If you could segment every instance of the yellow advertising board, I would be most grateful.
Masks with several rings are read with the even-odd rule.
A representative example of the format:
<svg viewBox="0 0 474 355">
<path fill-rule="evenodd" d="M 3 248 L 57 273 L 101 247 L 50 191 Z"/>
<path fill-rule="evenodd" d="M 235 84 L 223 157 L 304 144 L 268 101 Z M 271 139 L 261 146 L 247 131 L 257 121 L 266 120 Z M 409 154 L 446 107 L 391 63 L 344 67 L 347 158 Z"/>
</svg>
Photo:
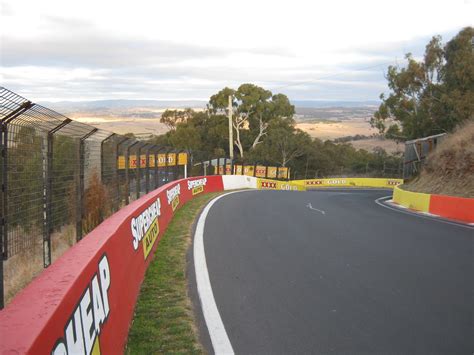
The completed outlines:
<svg viewBox="0 0 474 355">
<path fill-rule="evenodd" d="M 178 156 L 178 165 L 187 165 L 188 161 L 188 157 L 187 153 L 179 153 Z"/>
<path fill-rule="evenodd" d="M 363 187 L 386 188 L 393 188 L 403 183 L 402 179 L 371 178 L 370 178 L 331 178 L 327 179 L 320 179 L 298 180 L 292 181 L 299 185 L 306 186 L 307 188 L 330 187 Z"/>
<path fill-rule="evenodd" d="M 177 154 L 175 153 L 168 153 L 167 157 L 168 161 L 168 166 L 175 166 L 177 161 Z"/>
<path fill-rule="evenodd" d="M 264 179 L 259 178 L 258 180 L 257 178 L 257 187 L 258 189 L 269 190 L 276 190 L 299 191 L 304 191 L 306 190 L 305 186 L 297 184 L 292 183 L 294 182 L 286 181 L 280 181 L 276 180 Z"/>
<path fill-rule="evenodd" d="M 188 157 L 187 153 L 178 153 L 180 154 L 172 153 L 168 153 L 168 166 L 187 165 Z M 158 163 L 158 167 L 166 167 L 166 154 L 157 154 Z M 136 155 L 129 155 L 129 169 L 135 169 L 137 166 L 137 162 Z M 117 160 L 118 169 L 125 169 L 125 156 L 119 156 Z M 150 154 L 148 158 L 149 167 L 154 169 L 155 165 L 155 154 Z M 146 167 L 146 154 L 141 154 L 140 167 L 142 168 Z"/>
<path fill-rule="evenodd" d="M 254 166 L 252 165 L 247 165 L 249 166 L 244 166 L 244 174 L 242 175 L 253 176 L 254 176 Z"/>
<path fill-rule="evenodd" d="M 289 171 L 288 167 L 278 167 L 278 178 L 281 179 L 288 179 L 289 177 Z"/>
<path fill-rule="evenodd" d="M 267 167 L 267 178 L 277 178 L 277 167 Z"/>
<path fill-rule="evenodd" d="M 149 166 L 150 168 L 154 168 L 155 166 L 155 159 L 156 155 L 152 154 L 150 154 L 149 157 Z"/>
<path fill-rule="evenodd" d="M 258 165 L 256 166 L 255 175 L 257 177 L 261 177 L 265 178 L 266 176 L 266 166 L 262 166 Z"/>
<path fill-rule="evenodd" d="M 234 174 L 237 175 L 242 175 L 243 173 L 242 169 L 242 165 L 234 165 Z"/>
<path fill-rule="evenodd" d="M 117 163 L 118 169 L 124 169 L 126 168 L 125 163 L 125 156 L 119 156 L 118 159 Z"/>
</svg>

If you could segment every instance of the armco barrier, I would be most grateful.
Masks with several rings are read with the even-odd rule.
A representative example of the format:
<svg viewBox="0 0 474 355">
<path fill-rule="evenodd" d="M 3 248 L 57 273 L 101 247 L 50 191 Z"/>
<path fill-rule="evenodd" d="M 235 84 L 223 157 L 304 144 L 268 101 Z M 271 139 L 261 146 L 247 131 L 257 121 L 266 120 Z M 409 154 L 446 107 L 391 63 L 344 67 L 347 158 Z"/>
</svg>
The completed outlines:
<svg viewBox="0 0 474 355">
<path fill-rule="evenodd" d="M 168 184 L 146 195 L 120 210 L 101 224 L 86 237 L 71 248 L 27 287 L 19 293 L 5 309 L 0 312 L 0 354 L 49 354 L 118 354 L 123 353 L 136 300 L 144 274 L 160 239 L 175 211 L 198 194 L 224 190 L 223 178 L 219 175 L 179 180 Z M 244 185 L 245 181 L 241 180 L 239 184 Z"/>
<path fill-rule="evenodd" d="M 370 178 L 331 178 L 327 179 L 319 179 L 297 180 L 292 181 L 292 183 L 302 186 L 306 187 L 308 189 L 314 188 L 329 187 L 361 187 L 384 188 L 392 188 L 403 183 L 402 179 L 371 178 Z"/>
<path fill-rule="evenodd" d="M 393 201 L 398 204 L 411 209 L 423 212 L 428 212 L 432 214 L 447 218 L 469 223 L 474 223 L 474 198 L 466 198 L 442 195 L 418 193 L 405 190 L 400 187 L 394 188 Z"/>
</svg>

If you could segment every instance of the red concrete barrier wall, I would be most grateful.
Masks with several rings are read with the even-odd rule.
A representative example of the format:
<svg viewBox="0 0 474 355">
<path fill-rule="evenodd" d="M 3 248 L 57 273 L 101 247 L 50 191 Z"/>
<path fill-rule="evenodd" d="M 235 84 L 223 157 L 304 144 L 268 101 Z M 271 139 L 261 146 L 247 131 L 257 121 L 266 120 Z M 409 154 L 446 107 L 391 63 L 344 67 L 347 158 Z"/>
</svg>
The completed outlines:
<svg viewBox="0 0 474 355">
<path fill-rule="evenodd" d="M 198 194 L 223 190 L 222 176 L 209 176 L 207 177 L 185 179 L 170 183 L 150 193 L 125 207 L 105 221 L 69 250 L 15 297 L 13 301 L 0 313 L 0 354 L 78 354 L 118 354 L 123 353 L 136 301 L 143 278 L 157 245 L 174 213 L 177 209 Z"/>
<path fill-rule="evenodd" d="M 430 200 L 429 212 L 440 216 L 452 219 L 470 223 L 474 223 L 474 199 L 432 194 Z"/>
</svg>

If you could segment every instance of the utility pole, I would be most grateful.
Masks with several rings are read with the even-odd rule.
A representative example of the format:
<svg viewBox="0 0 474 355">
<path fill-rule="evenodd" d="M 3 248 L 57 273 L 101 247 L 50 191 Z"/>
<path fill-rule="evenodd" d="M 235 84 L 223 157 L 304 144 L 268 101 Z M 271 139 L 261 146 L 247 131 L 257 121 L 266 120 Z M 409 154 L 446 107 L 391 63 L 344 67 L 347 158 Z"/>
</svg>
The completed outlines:
<svg viewBox="0 0 474 355">
<path fill-rule="evenodd" d="M 229 138 L 229 156 L 232 161 L 233 161 L 234 154 L 233 153 L 233 133 L 232 114 L 232 95 L 229 95 L 228 100 L 228 110 Z"/>
</svg>

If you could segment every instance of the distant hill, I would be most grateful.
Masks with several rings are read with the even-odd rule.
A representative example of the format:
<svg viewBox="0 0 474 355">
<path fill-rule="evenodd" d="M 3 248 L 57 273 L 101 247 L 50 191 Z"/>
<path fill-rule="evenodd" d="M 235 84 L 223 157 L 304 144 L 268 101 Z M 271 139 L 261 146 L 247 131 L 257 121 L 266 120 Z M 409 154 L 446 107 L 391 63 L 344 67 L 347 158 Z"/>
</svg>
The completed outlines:
<svg viewBox="0 0 474 355">
<path fill-rule="evenodd" d="M 131 110 L 139 108 L 152 108 L 156 109 L 177 108 L 184 108 L 188 107 L 195 108 L 205 108 L 208 101 L 200 100 L 125 100 L 117 99 L 115 100 L 74 101 L 68 101 L 50 102 L 46 101 L 38 103 L 44 106 L 66 114 L 72 112 L 91 112 L 104 111 Z M 291 100 L 292 104 L 298 109 L 313 108 L 360 108 L 378 106 L 379 101 L 334 101 L 312 100 Z"/>
<path fill-rule="evenodd" d="M 375 106 L 378 107 L 380 103 L 379 101 L 337 101 L 315 100 L 291 100 L 291 102 L 295 107 L 300 108 L 333 108 L 337 107 L 342 108 L 355 108 Z"/>
<path fill-rule="evenodd" d="M 96 100 L 94 101 L 70 101 L 48 102 L 39 102 L 41 105 L 63 113 L 75 112 L 79 112 L 111 110 L 127 110 L 139 108 L 147 108 L 164 109 L 172 107 L 173 108 L 184 108 L 188 107 L 195 108 L 205 108 L 207 101 L 191 100 Z"/>
</svg>

